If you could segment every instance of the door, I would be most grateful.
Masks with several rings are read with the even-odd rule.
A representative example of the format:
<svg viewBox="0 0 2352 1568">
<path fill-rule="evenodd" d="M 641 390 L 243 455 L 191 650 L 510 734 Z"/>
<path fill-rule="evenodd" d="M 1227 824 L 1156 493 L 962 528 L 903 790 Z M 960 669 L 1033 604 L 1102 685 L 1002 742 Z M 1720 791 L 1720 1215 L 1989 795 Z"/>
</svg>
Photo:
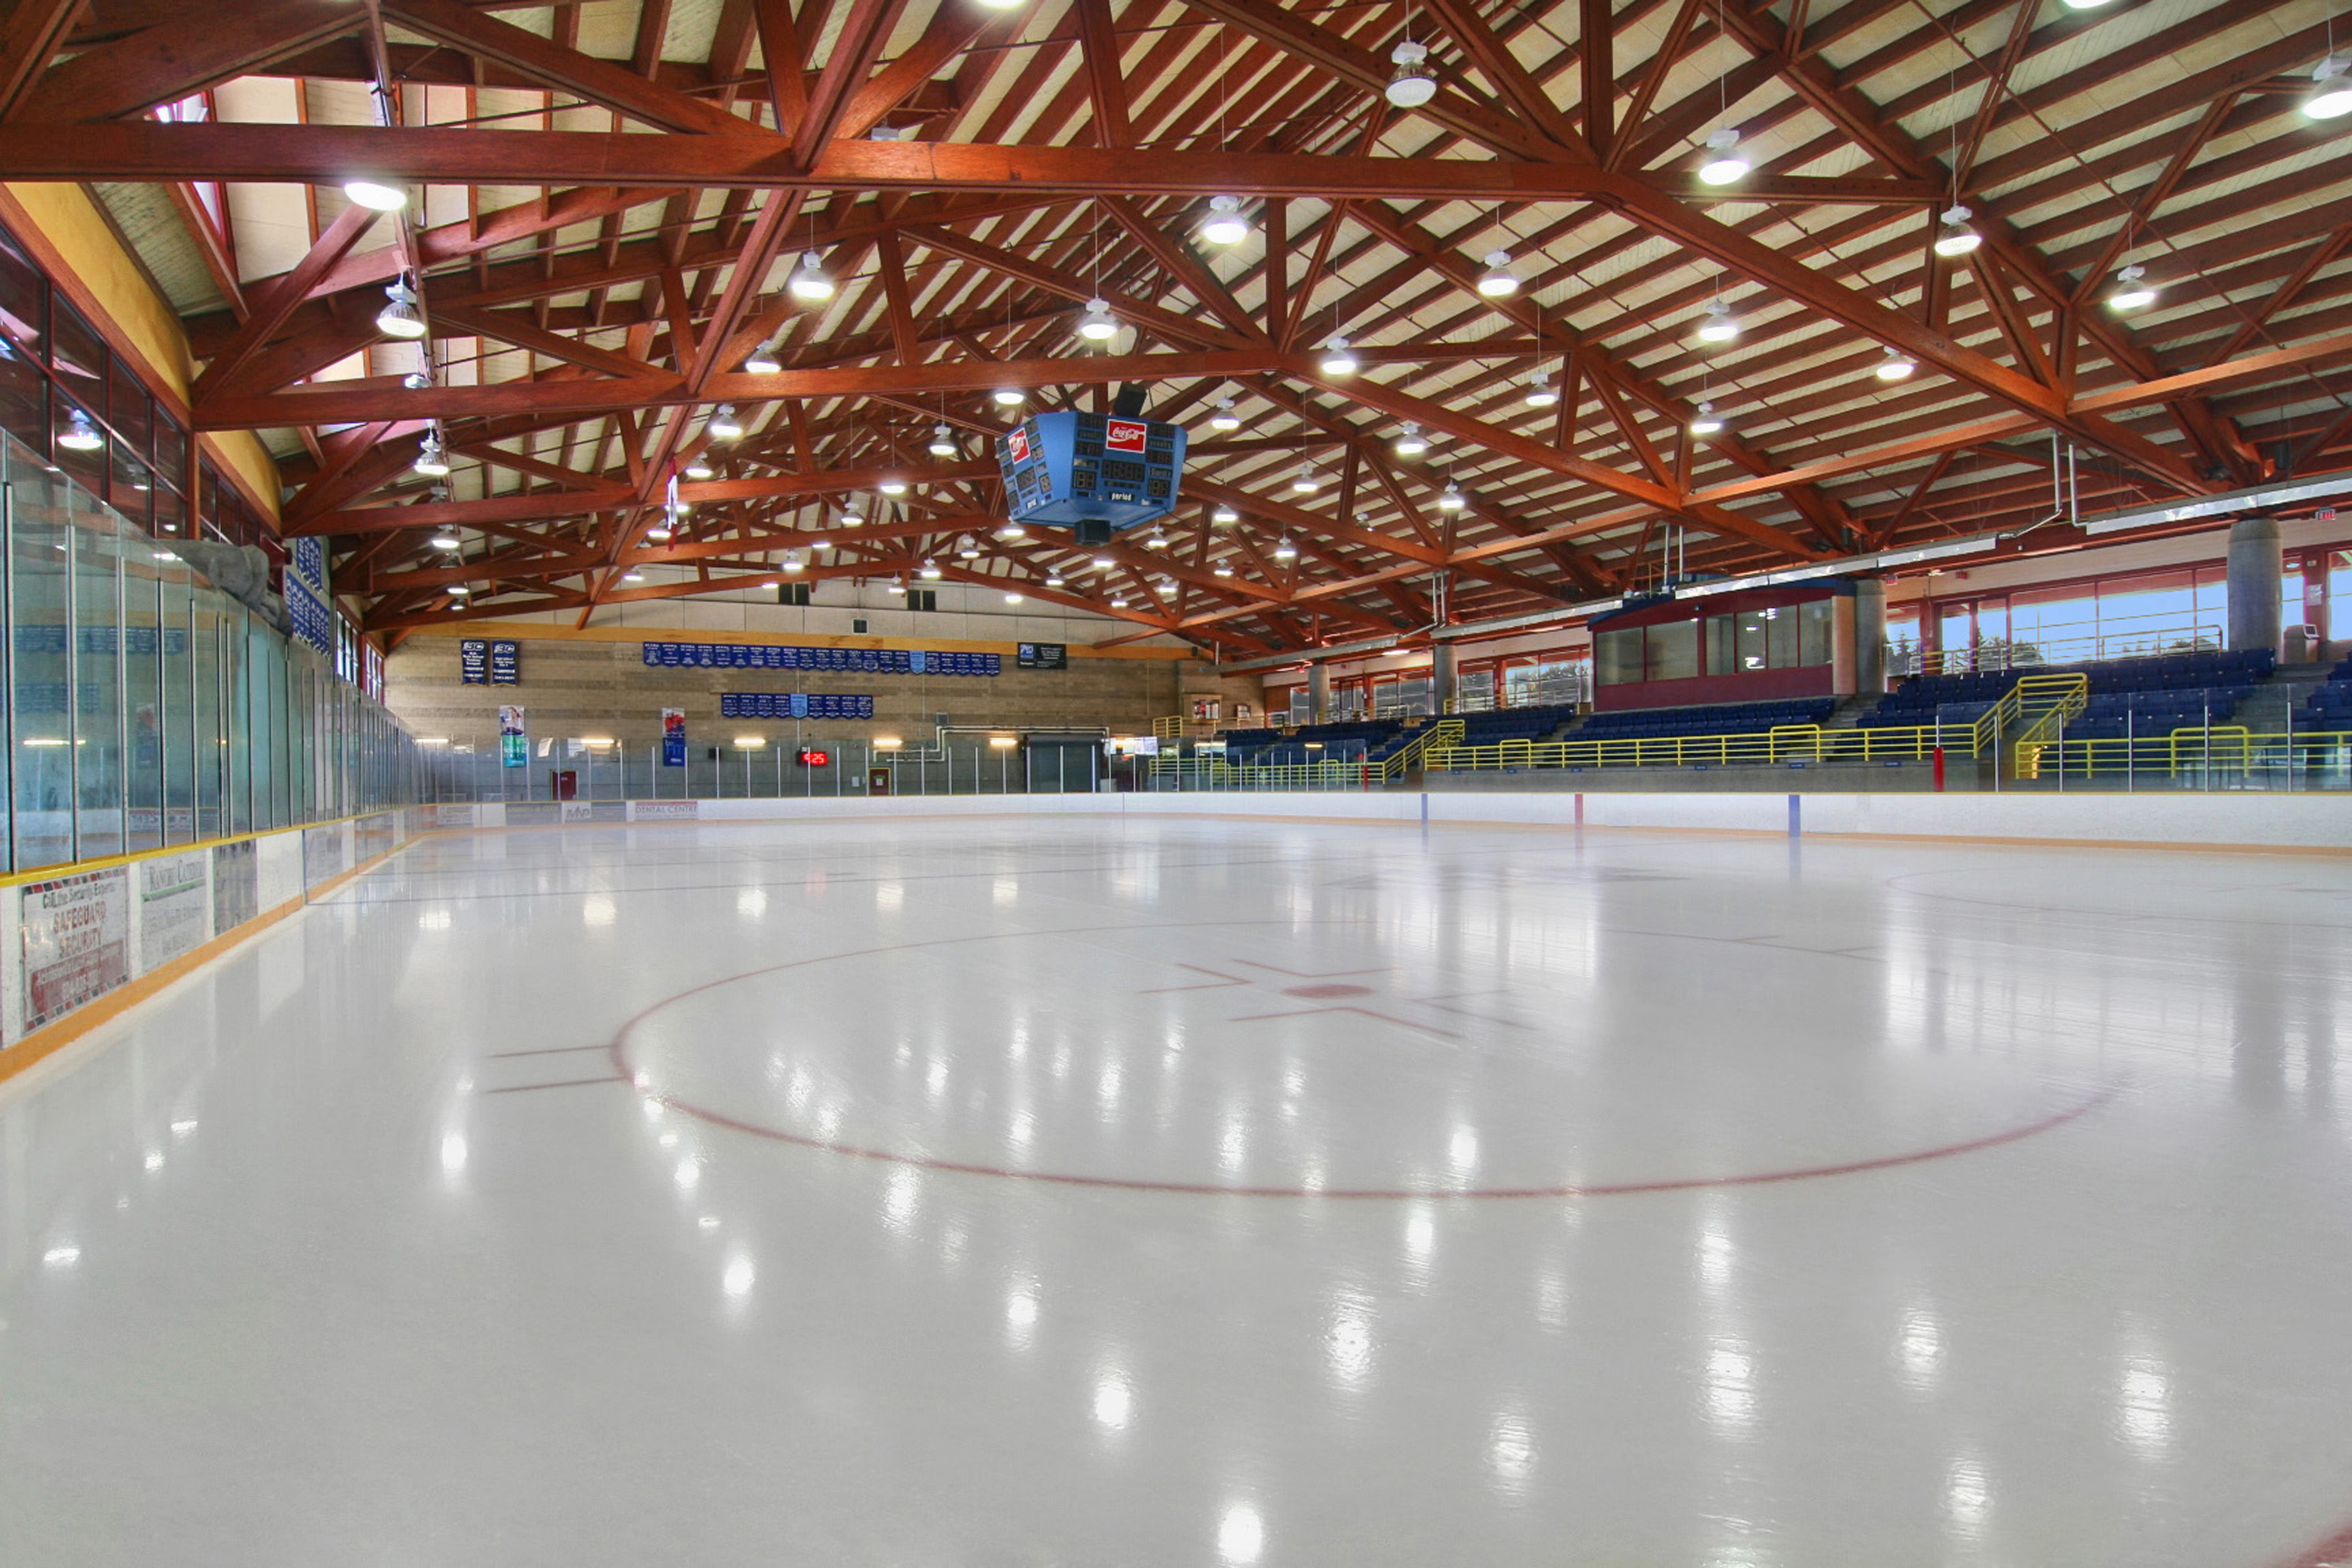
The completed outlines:
<svg viewBox="0 0 2352 1568">
<path fill-rule="evenodd" d="M 869 795 L 877 797 L 887 796 L 891 794 L 891 769 L 887 765 L 868 767 L 867 774 L 867 788 Z"/>
</svg>

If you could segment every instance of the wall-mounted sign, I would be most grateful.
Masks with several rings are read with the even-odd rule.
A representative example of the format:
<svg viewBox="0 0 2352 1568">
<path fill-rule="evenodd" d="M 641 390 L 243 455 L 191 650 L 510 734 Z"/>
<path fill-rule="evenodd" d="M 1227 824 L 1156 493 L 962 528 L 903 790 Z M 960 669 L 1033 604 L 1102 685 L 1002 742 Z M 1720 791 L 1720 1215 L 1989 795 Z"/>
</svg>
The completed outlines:
<svg viewBox="0 0 2352 1568">
<path fill-rule="evenodd" d="M 685 715 L 684 710 L 675 708 L 661 709 L 663 743 L 663 766 L 681 768 L 687 766 Z"/>
<path fill-rule="evenodd" d="M 24 1029 L 30 1031 L 129 981 L 130 890 L 127 868 L 120 867 L 25 885 L 21 894 L 21 931 L 24 984 Z"/>
<path fill-rule="evenodd" d="M 720 718 L 871 719 L 874 715 L 874 700 L 870 695 L 820 693 L 727 693 L 720 697 Z"/>
<path fill-rule="evenodd" d="M 295 637 L 331 656 L 334 648 L 333 616 L 323 540 L 315 536 L 303 536 L 292 541 L 291 554 L 280 578 L 284 597 Z"/>
<path fill-rule="evenodd" d="M 499 711 L 502 766 L 509 767 L 525 767 L 529 760 L 524 709 L 520 706 L 502 705 Z"/>
<path fill-rule="evenodd" d="M 519 646 L 514 640 L 495 639 L 489 642 L 488 656 L 489 683 L 503 685 L 518 685 L 520 672 Z"/>
<path fill-rule="evenodd" d="M 1060 670 L 1067 668 L 1067 649 L 1065 644 L 1030 643 L 1017 644 L 1016 668 L 1026 669 Z"/>
<path fill-rule="evenodd" d="M 1002 655 L 899 649 L 759 646 L 730 644 L 712 645 L 648 642 L 643 645 L 643 662 L 646 667 L 753 668 L 880 674 L 913 673 L 990 678 L 1001 674 Z"/>
<path fill-rule="evenodd" d="M 460 684 L 483 685 L 488 683 L 488 640 L 478 638 L 459 639 Z"/>
</svg>

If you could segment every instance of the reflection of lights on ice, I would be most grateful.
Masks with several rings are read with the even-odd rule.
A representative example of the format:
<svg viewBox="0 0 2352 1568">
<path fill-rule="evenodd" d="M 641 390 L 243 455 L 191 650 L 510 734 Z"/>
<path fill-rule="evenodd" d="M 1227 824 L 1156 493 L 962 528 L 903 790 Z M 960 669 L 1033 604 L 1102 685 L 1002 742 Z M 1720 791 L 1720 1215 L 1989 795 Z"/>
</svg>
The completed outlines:
<svg viewBox="0 0 2352 1568">
<path fill-rule="evenodd" d="M 1475 1166 L 1478 1151 L 1478 1140 L 1475 1131 L 1467 1127 L 1457 1127 L 1452 1134 L 1449 1149 L 1450 1162 L 1456 1174 L 1466 1175 Z"/>
<path fill-rule="evenodd" d="M 886 1218 L 894 1227 L 904 1228 L 912 1218 L 918 1206 L 919 1192 L 919 1175 L 913 1168 L 901 1165 L 894 1170 L 887 1182 L 884 1206 Z"/>
<path fill-rule="evenodd" d="M 724 1268 L 721 1280 L 722 1288 L 728 1296 L 739 1299 L 748 1295 L 753 1287 L 756 1277 L 754 1266 L 749 1258 L 739 1255 L 730 1259 Z"/>
<path fill-rule="evenodd" d="M 1016 1345 L 1025 1345 L 1039 1317 L 1039 1304 L 1034 1282 L 1023 1279 L 1015 1282 L 1006 1300 L 1005 1314 L 1010 1336 Z"/>
<path fill-rule="evenodd" d="M 1496 1418 L 1489 1438 L 1489 1461 L 1497 1479 L 1508 1487 L 1516 1487 L 1528 1479 L 1534 1468 L 1536 1455 L 1532 1434 L 1524 1418 L 1515 1415 L 1506 1414 Z"/>
<path fill-rule="evenodd" d="M 675 1184 L 682 1191 L 691 1191 L 698 1184 L 701 1170 L 699 1162 L 690 1157 L 678 1162 L 674 1173 Z"/>
<path fill-rule="evenodd" d="M 1705 1399 L 1708 1416 L 1719 1424 L 1729 1426 L 1746 1425 L 1753 1416 L 1755 1408 L 1753 1360 L 1745 1347 L 1737 1342 L 1718 1339 L 1710 1350 L 1706 1363 Z"/>
<path fill-rule="evenodd" d="M 2170 1436 L 2169 1384 L 2163 1372 L 2150 1358 L 2134 1357 L 2126 1366 L 2119 1392 L 2118 1419 L 2125 1438 L 2145 1450 L 2161 1448 Z"/>
<path fill-rule="evenodd" d="M 1129 1425 L 1132 1412 L 1132 1390 L 1122 1374 L 1108 1372 L 1098 1379 L 1094 1392 L 1093 1413 L 1097 1424 L 1109 1430 L 1122 1430 Z"/>
<path fill-rule="evenodd" d="M 1338 1304 L 1326 1339 L 1327 1353 L 1333 1377 L 1343 1385 L 1360 1387 L 1369 1377 L 1372 1365 L 1373 1339 L 1369 1303 L 1359 1297 L 1350 1297 Z"/>
<path fill-rule="evenodd" d="M 767 893 L 762 888 L 746 888 L 739 891 L 736 902 L 738 916 L 749 918 L 756 918 L 763 914 L 767 907 Z"/>
<path fill-rule="evenodd" d="M 452 1131 L 444 1135 L 438 1154 L 444 1174 L 456 1175 L 464 1170 L 467 1163 L 468 1150 L 467 1140 L 459 1133 Z"/>
<path fill-rule="evenodd" d="M 1971 1460 L 1961 1459 L 1954 1462 L 1948 1474 L 1945 1497 L 1946 1510 L 1955 1527 L 1968 1533 L 1975 1533 L 1984 1521 L 1990 1510 L 1990 1489 L 1989 1479 L 1981 1466 Z"/>
<path fill-rule="evenodd" d="M 1261 1519 L 1255 1508 L 1245 1504 L 1235 1504 L 1229 1507 L 1221 1519 L 1218 1533 L 1218 1551 L 1224 1562 L 1234 1564 L 1255 1563 L 1260 1559 L 1264 1546 L 1264 1530 Z"/>
<path fill-rule="evenodd" d="M 43 1255 L 43 1262 L 47 1265 L 59 1267 L 69 1266 L 77 1262 L 81 1255 L 78 1246 L 67 1244 L 49 1248 Z"/>
<path fill-rule="evenodd" d="M 611 900 L 600 897 L 593 897 L 584 900 L 582 912 L 583 924 L 593 927 L 609 927 L 615 923 L 616 908 Z"/>
<path fill-rule="evenodd" d="M 1434 1217 L 1427 1205 L 1414 1205 L 1409 1212 L 1406 1224 L 1405 1245 L 1408 1255 L 1416 1263 L 1425 1261 L 1434 1247 Z"/>
<path fill-rule="evenodd" d="M 145 1170 L 152 1173 L 162 1169 L 165 1163 L 165 1156 L 159 1151 L 150 1151 L 145 1154 L 143 1163 Z"/>
<path fill-rule="evenodd" d="M 1922 1310 L 1907 1312 L 1898 1334 L 1896 1352 L 1902 1383 L 1915 1393 L 1930 1393 L 1936 1384 L 1942 1357 L 1940 1335 L 1934 1317 Z"/>
</svg>

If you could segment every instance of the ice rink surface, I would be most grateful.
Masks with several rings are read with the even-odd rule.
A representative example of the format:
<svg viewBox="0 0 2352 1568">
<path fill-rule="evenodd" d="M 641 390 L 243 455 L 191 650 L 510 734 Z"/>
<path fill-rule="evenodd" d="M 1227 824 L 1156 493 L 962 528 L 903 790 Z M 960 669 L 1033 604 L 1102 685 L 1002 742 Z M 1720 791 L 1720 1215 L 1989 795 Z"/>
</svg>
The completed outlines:
<svg viewBox="0 0 2352 1568">
<path fill-rule="evenodd" d="M 490 833 L 429 839 L 0 1092 L 0 1563 L 36 1565 L 609 1565 L 1591 1564 L 1609 1568 L 2316 1567 L 2352 1516 L 2352 1163 L 2334 1069 L 2352 1002 L 2352 864 L 2329 858 L 1823 843 L 1659 834 L 995 818 Z"/>
</svg>

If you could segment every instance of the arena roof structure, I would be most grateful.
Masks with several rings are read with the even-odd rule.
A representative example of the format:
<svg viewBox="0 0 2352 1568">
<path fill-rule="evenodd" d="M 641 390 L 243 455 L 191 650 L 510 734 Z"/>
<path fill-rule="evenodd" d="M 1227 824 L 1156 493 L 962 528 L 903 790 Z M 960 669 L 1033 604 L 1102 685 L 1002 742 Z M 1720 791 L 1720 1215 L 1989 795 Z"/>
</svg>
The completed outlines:
<svg viewBox="0 0 2352 1568">
<path fill-rule="evenodd" d="M 1006 589 L 1245 658 L 1566 606 L 1686 572 L 1743 574 L 1997 532 L 2002 552 L 2077 539 L 2074 513 L 2163 504 L 2352 468 L 2350 112 L 2317 0 L 1564 0 L 1524 5 L 1210 0 L 17 0 L 0 35 L 0 171 L 87 184 L 185 323 L 202 366 L 192 404 L 198 428 L 260 430 L 289 480 L 284 531 L 331 539 L 338 590 L 362 597 L 370 631 L 743 590 L 782 579 L 940 577 Z M 992 444 L 1022 410 L 1106 407 L 1122 387 L 1194 436 L 1182 506 L 1163 530 L 1085 551 L 1045 529 L 1008 538 Z"/>
</svg>

